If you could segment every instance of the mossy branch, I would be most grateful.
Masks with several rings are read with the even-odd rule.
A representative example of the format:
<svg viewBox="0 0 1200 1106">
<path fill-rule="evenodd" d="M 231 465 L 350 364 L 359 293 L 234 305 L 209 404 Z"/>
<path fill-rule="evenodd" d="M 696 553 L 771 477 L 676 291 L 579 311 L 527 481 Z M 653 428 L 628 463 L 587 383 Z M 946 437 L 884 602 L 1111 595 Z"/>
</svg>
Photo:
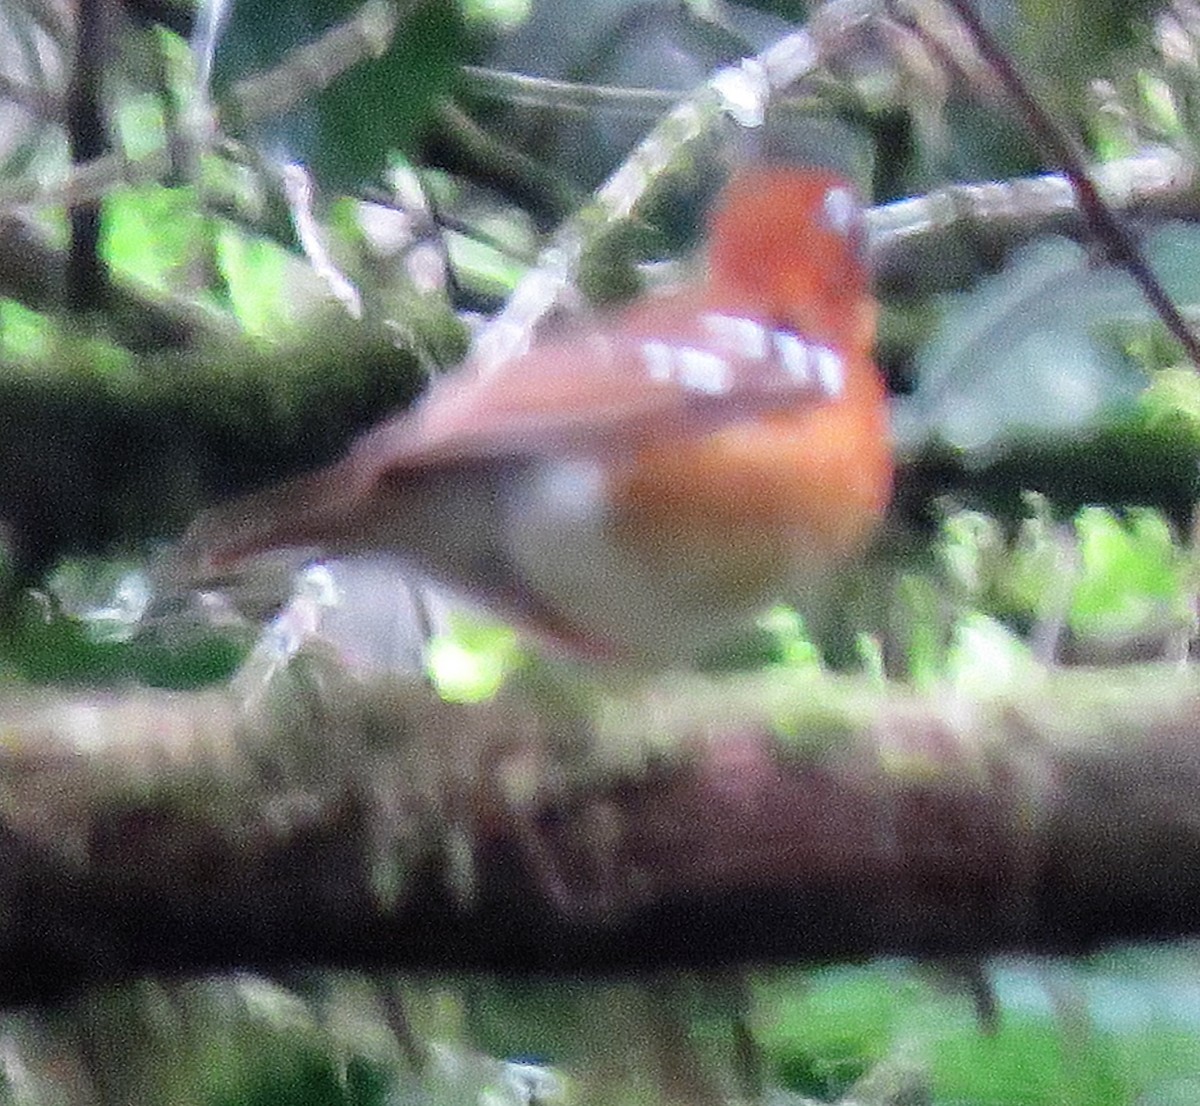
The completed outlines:
<svg viewBox="0 0 1200 1106">
<path fill-rule="evenodd" d="M 0 372 L 0 411 L 4 412 L 0 449 L 0 517 L 10 525 L 20 564 L 32 570 L 49 565 L 62 553 L 144 548 L 146 541 L 176 536 L 201 507 L 227 495 L 333 460 L 353 435 L 409 401 L 425 385 L 423 360 L 384 326 L 356 322 L 332 307 L 284 344 L 264 345 L 245 340 L 209 341 L 193 350 L 124 358 L 96 344 L 66 340 L 53 366 L 8 364 Z M 461 348 L 461 331 L 449 313 L 424 321 L 422 339 L 443 351 Z M 96 364 L 107 354 L 113 365 Z"/>
<path fill-rule="evenodd" d="M 250 705 L 223 693 L 11 698 L 0 712 L 3 861 L 0 865 L 0 1002 L 45 998 L 67 988 L 140 974 L 245 967 L 276 970 L 299 964 L 577 974 L 780 959 L 806 962 L 898 952 L 925 955 L 1085 950 L 1102 942 L 1195 934 L 1200 911 L 1200 678 L 1194 670 L 1166 667 L 1050 672 L 985 702 L 871 686 L 860 680 L 780 675 L 659 684 L 621 695 L 602 693 L 580 713 L 534 707 L 515 689 L 474 708 L 448 706 L 418 685 L 353 679 L 321 660 Z"/>
</svg>

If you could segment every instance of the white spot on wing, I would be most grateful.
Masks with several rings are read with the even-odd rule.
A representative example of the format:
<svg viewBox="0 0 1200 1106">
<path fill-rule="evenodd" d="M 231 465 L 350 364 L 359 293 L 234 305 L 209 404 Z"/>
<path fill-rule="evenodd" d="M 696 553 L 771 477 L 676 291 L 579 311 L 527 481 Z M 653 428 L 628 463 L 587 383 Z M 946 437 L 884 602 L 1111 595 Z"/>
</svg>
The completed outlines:
<svg viewBox="0 0 1200 1106">
<path fill-rule="evenodd" d="M 714 313 L 704 314 L 702 322 L 717 343 L 727 348 L 735 356 L 747 359 L 762 360 L 767 354 L 767 330 L 760 322 L 746 317 Z"/>
<path fill-rule="evenodd" d="M 840 355 L 827 347 L 817 347 L 815 351 L 817 372 L 825 391 L 834 397 L 841 396 L 845 382 L 844 364 Z"/>
<path fill-rule="evenodd" d="M 852 192 L 844 187 L 832 187 L 826 193 L 823 206 L 827 225 L 838 234 L 848 237 L 853 233 L 859 214 L 858 205 Z"/>
<path fill-rule="evenodd" d="M 681 384 L 690 389 L 714 395 L 726 394 L 730 389 L 732 384 L 732 375 L 730 366 L 726 359 L 709 351 L 693 347 L 685 347 L 678 350 L 679 378 Z"/>
<path fill-rule="evenodd" d="M 642 355 L 650 378 L 655 381 L 664 383 L 670 380 L 672 373 L 672 349 L 668 343 L 657 340 L 647 340 L 642 347 Z"/>
<path fill-rule="evenodd" d="M 776 331 L 774 337 L 775 352 L 785 372 L 795 380 L 804 383 L 810 379 L 812 371 L 811 360 L 811 346 L 797 335 L 782 331 Z"/>
<path fill-rule="evenodd" d="M 769 377 L 757 387 L 778 387 L 785 384 L 819 388 L 826 396 L 837 397 L 842 393 L 845 383 L 844 362 L 836 351 L 824 345 L 817 345 L 802 335 L 744 316 L 712 312 L 701 315 L 701 324 L 711 342 L 697 345 L 682 345 L 659 339 L 643 340 L 640 347 L 642 359 L 651 380 L 661 383 L 673 383 L 684 389 L 712 396 L 729 395 L 734 389 L 738 370 L 781 374 L 782 379 Z"/>
</svg>

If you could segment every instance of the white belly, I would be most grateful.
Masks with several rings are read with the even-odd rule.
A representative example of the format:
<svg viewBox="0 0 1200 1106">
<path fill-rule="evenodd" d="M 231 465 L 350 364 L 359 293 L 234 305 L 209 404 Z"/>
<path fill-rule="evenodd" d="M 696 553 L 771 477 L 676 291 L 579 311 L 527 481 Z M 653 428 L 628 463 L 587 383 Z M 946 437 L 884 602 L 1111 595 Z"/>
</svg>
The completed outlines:
<svg viewBox="0 0 1200 1106">
<path fill-rule="evenodd" d="M 590 458 L 536 462 L 515 475 L 502 517 L 510 563 L 527 584 L 573 628 L 587 629 L 601 640 L 653 658 L 691 656 L 726 637 L 776 596 L 758 593 L 731 596 L 729 587 L 716 588 L 712 581 L 723 576 L 701 551 L 651 548 L 632 550 L 620 542 L 607 511 L 602 468 Z"/>
</svg>

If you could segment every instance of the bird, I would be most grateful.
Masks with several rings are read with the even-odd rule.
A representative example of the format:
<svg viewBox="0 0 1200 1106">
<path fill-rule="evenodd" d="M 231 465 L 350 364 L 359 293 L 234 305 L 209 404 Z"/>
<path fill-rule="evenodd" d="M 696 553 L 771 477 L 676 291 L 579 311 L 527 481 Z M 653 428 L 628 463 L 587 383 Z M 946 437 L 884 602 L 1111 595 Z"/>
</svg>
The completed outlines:
<svg viewBox="0 0 1200 1106">
<path fill-rule="evenodd" d="M 889 504 L 893 472 L 886 389 L 873 357 L 877 308 L 865 263 L 863 212 L 851 186 L 832 169 L 751 163 L 734 169 L 708 214 L 703 275 L 543 335 L 525 352 L 488 369 L 469 363 L 435 380 L 415 405 L 369 430 L 329 467 L 219 505 L 201 514 L 183 540 L 184 555 L 203 576 L 275 549 L 297 548 L 332 557 L 370 553 L 394 556 L 421 575 L 510 620 L 554 651 L 592 660 L 670 666 L 696 658 L 780 600 L 816 594 L 864 549 Z"/>
</svg>

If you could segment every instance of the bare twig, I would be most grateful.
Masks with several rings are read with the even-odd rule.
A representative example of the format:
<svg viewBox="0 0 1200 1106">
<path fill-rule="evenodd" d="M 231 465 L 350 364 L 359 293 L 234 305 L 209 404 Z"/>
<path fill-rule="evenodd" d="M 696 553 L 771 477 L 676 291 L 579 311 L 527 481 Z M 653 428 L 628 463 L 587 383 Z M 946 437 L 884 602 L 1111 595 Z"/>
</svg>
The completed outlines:
<svg viewBox="0 0 1200 1106">
<path fill-rule="evenodd" d="M 620 87 L 564 81 L 475 66 L 465 66 L 462 71 L 472 90 L 480 94 L 529 106 L 562 112 L 599 112 L 654 118 L 678 102 L 678 94 L 655 89 Z"/>
<path fill-rule="evenodd" d="M 361 295 L 354 285 L 337 266 L 327 248 L 325 232 L 318 222 L 313 211 L 314 186 L 310 176 L 300 164 L 290 163 L 282 169 L 282 188 L 288 203 L 294 229 L 308 259 L 317 275 L 325 282 L 331 293 L 345 308 L 352 318 L 361 318 L 363 309 Z"/>
<path fill-rule="evenodd" d="M 0 214 L 12 214 L 32 205 L 45 206 L 67 205 L 101 199 L 115 186 L 125 183 L 145 183 L 161 180 L 170 169 L 170 162 L 165 150 L 159 150 L 135 162 L 129 162 L 121 153 L 110 153 L 70 167 L 60 180 L 49 185 L 33 175 L 0 183 Z"/>
<path fill-rule="evenodd" d="M 1124 268 L 1131 276 L 1163 323 L 1183 347 L 1194 367 L 1200 370 L 1200 342 L 1143 257 L 1135 238 L 1105 203 L 1088 173 L 1081 153 L 1041 106 L 1005 51 L 986 28 L 969 0 L 945 0 L 969 32 L 980 54 L 989 64 L 1020 112 L 1035 139 L 1049 158 L 1061 167 L 1076 193 L 1081 211 L 1097 239 L 1104 247 L 1111 262 Z"/>
<path fill-rule="evenodd" d="M 68 6 L 56 3 L 51 0 L 26 0 L 24 7 L 26 12 L 60 47 L 64 47 L 71 41 L 74 34 L 74 28 L 72 20 L 72 9 Z"/>
<path fill-rule="evenodd" d="M 923 292 L 953 287 L 954 274 L 946 269 L 916 263 L 916 258 L 944 255 L 947 239 L 956 236 L 1003 245 L 1040 233 L 1080 228 L 1081 210 L 1074 186 L 1063 173 L 1006 181 L 955 185 L 874 208 L 867 212 L 872 266 L 880 281 L 890 286 L 911 286 L 915 280 L 924 280 Z M 1196 166 L 1168 149 L 1151 154 L 1106 163 L 1091 170 L 1091 178 L 1108 209 L 1134 212 L 1159 217 L 1196 217 Z"/>
<path fill-rule="evenodd" d="M 649 190 L 684 149 L 728 115 L 746 127 L 761 124 L 769 97 L 813 71 L 821 54 L 814 36 L 803 28 L 783 38 L 762 53 L 719 71 L 712 79 L 681 101 L 661 120 L 597 192 L 595 197 L 558 230 L 535 266 L 518 285 L 504 309 L 475 337 L 470 360 L 485 371 L 508 359 L 526 346 L 538 322 L 551 311 L 570 285 L 586 246 L 629 218 Z"/>
<path fill-rule="evenodd" d="M 49 91 L 14 79 L 11 75 L 0 73 L 0 98 L 8 101 L 22 108 L 36 119 L 43 122 L 61 122 L 65 113 L 65 108 L 62 98 Z"/>
<path fill-rule="evenodd" d="M 413 7 L 413 1 L 397 3 L 386 0 L 367 0 L 350 19 L 333 28 L 316 41 L 293 50 L 279 65 L 268 71 L 236 82 L 231 91 L 231 101 L 237 118 L 246 124 L 282 114 L 314 92 L 326 87 L 346 71 L 367 58 L 383 56 L 390 47 L 394 35 L 407 9 Z"/>
</svg>

